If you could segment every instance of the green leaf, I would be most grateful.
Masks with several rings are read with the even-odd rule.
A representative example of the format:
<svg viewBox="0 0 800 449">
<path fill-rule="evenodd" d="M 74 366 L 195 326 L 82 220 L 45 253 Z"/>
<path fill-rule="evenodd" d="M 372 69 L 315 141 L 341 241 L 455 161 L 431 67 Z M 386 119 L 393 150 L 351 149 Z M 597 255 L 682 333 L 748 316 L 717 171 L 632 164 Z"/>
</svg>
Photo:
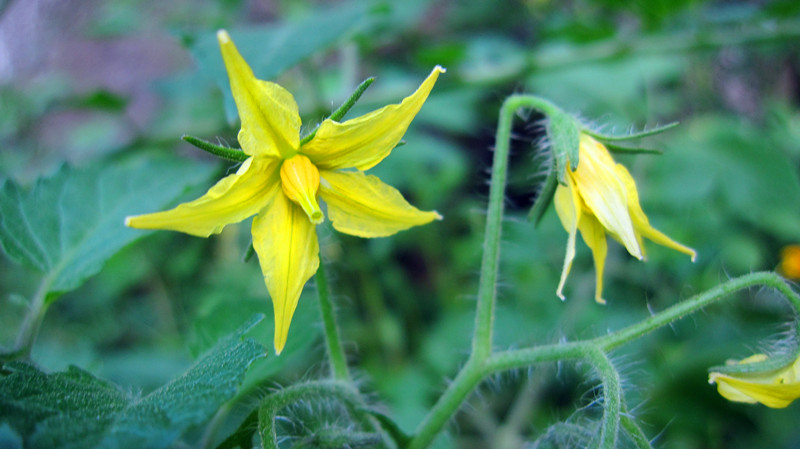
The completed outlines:
<svg viewBox="0 0 800 449">
<path fill-rule="evenodd" d="M 331 47 L 354 32 L 367 23 L 370 15 L 369 2 L 358 2 L 354 1 L 334 8 L 320 9 L 317 13 L 297 22 L 278 25 L 272 24 L 255 27 L 230 29 L 230 33 L 239 51 L 251 67 L 256 77 L 265 80 L 272 80 L 285 71 L 318 51 Z M 235 106 L 215 34 L 209 33 L 198 38 L 191 50 L 198 63 L 200 70 L 215 81 L 224 93 L 226 114 L 229 122 L 234 122 L 237 115 Z"/>
<path fill-rule="evenodd" d="M 188 188 L 207 179 L 213 167 L 166 157 L 136 157 L 120 162 L 108 162 L 81 169 L 64 166 L 53 176 L 38 180 L 32 188 L 26 189 L 10 180 L 0 186 L 0 245 L 13 260 L 42 272 L 45 278 L 50 301 L 60 293 L 76 288 L 90 276 L 98 272 L 105 261 L 123 247 L 145 233 L 123 226 L 126 215 L 157 211 L 172 202 Z"/>
<path fill-rule="evenodd" d="M 224 339 L 184 374 L 144 397 L 136 397 L 116 385 L 98 378 L 76 367 L 71 367 L 66 372 L 46 374 L 26 362 L 11 362 L 3 365 L 0 380 L 0 422 L 5 421 L 22 436 L 27 448 L 85 448 L 89 447 L 110 448 L 169 448 L 185 431 L 210 419 L 220 406 L 234 396 L 252 362 L 264 355 L 264 348 L 252 339 L 243 339 L 243 335 L 264 317 L 256 316 L 235 332 Z"/>
</svg>

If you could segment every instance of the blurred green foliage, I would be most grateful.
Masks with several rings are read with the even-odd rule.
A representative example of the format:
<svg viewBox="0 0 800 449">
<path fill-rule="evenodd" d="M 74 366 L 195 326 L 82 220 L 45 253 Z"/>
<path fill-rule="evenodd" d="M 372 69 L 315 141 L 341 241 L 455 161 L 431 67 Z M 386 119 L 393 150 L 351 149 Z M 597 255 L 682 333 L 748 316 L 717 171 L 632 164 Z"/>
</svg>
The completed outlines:
<svg viewBox="0 0 800 449">
<path fill-rule="evenodd" d="M 619 156 L 637 180 L 643 207 L 655 227 L 699 251 L 697 264 L 663 248 L 651 247 L 647 264 L 635 260 L 612 242 L 606 267 L 605 307 L 593 303 L 594 277 L 590 252 L 580 244 L 563 303 L 554 296 L 567 236 L 551 211 L 536 229 L 525 217 L 544 178 L 541 116 L 522 114 L 514 132 L 496 326 L 496 345 L 510 347 L 596 336 L 633 322 L 734 275 L 776 267 L 781 247 L 800 240 L 800 65 L 796 43 L 800 35 L 800 3 L 792 0 L 730 1 L 511 0 L 506 2 L 445 0 L 375 1 L 207 1 L 98 0 L 70 15 L 46 14 L 26 28 L 27 1 L 0 2 L 0 44 L 10 55 L 0 71 L 0 175 L 3 179 L 2 232 L 56 239 L 52 222 L 73 223 L 69 229 L 101 228 L 45 247 L 53 264 L 87 251 L 86 266 L 56 284 L 64 294 L 49 310 L 31 357 L 45 373 L 82 367 L 79 377 L 152 396 L 255 313 L 273 314 L 256 260 L 241 262 L 250 240 L 246 222 L 207 240 L 162 231 L 151 235 L 123 228 L 123 217 L 194 197 L 234 167 L 208 158 L 179 140 L 184 132 L 236 146 L 237 122 L 213 34 L 218 27 L 228 28 L 258 77 L 278 81 L 296 96 L 306 128 L 318 122 L 367 76 L 378 78 L 348 117 L 397 101 L 415 88 L 435 63 L 448 68 L 400 146 L 374 172 L 421 208 L 438 210 L 446 220 L 383 239 L 363 240 L 321 230 L 321 252 L 329 272 L 347 351 L 362 385 L 406 433 L 412 431 L 468 354 L 482 241 L 489 165 L 499 105 L 508 93 L 528 92 L 545 97 L 605 131 L 621 132 L 680 120 L 681 126 L 646 143 L 664 150 L 664 156 Z M 770 345 L 789 316 L 781 301 L 768 291 L 751 291 L 618 350 L 611 357 L 621 371 L 631 408 L 658 448 L 798 447 L 798 404 L 778 410 L 725 402 L 706 381 L 706 368 Z M 439 438 L 438 447 L 519 447 L 544 435 L 540 448 L 569 445 L 554 436 L 556 422 L 589 427 L 597 415 L 595 383 L 585 366 L 565 363 L 497 376 L 457 417 L 457 431 Z M 253 404 L 273 386 L 318 377 L 324 353 L 313 282 L 301 298 L 284 354 L 260 359 L 238 380 L 240 404 Z M 3 244 L 8 257 L 0 258 L 0 338 L 10 346 L 30 298 L 51 266 Z M 237 405 L 221 418 L 216 443 L 233 433 L 251 410 Z M 174 429 L 191 445 L 199 441 L 199 418 Z M 272 334 L 270 317 L 248 334 L 267 347 Z M 0 441 L 16 441 L 12 421 L 0 416 Z M 43 218 L 26 227 L 12 212 L 25 209 Z M 45 208 L 47 187 L 61 210 Z M 71 378 L 77 370 L 42 378 Z"/>
</svg>

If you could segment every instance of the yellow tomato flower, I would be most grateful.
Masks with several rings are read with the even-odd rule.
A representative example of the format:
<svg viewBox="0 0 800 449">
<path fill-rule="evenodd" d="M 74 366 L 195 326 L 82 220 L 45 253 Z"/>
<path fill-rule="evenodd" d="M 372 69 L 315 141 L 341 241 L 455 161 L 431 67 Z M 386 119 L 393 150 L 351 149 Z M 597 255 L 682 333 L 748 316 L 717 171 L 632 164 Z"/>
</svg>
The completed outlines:
<svg viewBox="0 0 800 449">
<path fill-rule="evenodd" d="M 241 122 L 238 140 L 247 158 L 236 173 L 222 179 L 200 198 L 164 212 L 128 217 L 125 224 L 134 228 L 175 230 L 202 237 L 221 232 L 224 226 L 241 221 L 254 215 L 251 232 L 265 282 L 273 302 L 275 321 L 274 346 L 278 354 L 284 349 L 291 320 L 304 285 L 319 267 L 319 249 L 315 226 L 324 220 L 324 214 L 318 202 L 319 197 L 327 203 L 327 213 L 335 230 L 360 237 L 383 237 L 442 217 L 435 211 L 421 211 L 409 204 L 398 191 L 374 176 L 362 173 L 382 161 L 398 143 L 425 101 L 443 68 L 437 66 L 415 92 L 397 104 L 393 104 L 341 123 L 330 119 L 324 120 L 311 140 L 301 146 L 300 135 L 301 120 L 295 100 L 289 92 L 277 84 L 257 79 L 226 31 L 220 30 L 217 36 Z"/>
<path fill-rule="evenodd" d="M 791 365 L 771 371 L 761 372 L 726 374 L 715 372 L 709 373 L 709 384 L 716 383 L 719 394 L 730 401 L 750 403 L 761 403 L 772 408 L 784 408 L 800 396 L 800 359 L 796 359 Z M 760 362 L 766 360 L 767 356 L 763 354 L 757 354 L 738 362 L 738 364 L 746 364 Z"/>
<path fill-rule="evenodd" d="M 635 182 L 626 168 L 615 162 L 605 146 L 590 136 L 582 133 L 580 139 L 578 168 L 573 172 L 567 165 L 566 185 L 559 184 L 554 195 L 555 209 L 562 224 L 569 234 L 565 259 L 557 294 L 563 300 L 563 288 L 574 258 L 576 234 L 579 229 L 583 239 L 592 251 L 596 270 L 596 302 L 606 303 L 602 296 L 602 279 L 607 250 L 606 233 L 623 244 L 630 254 L 640 260 L 646 258 L 643 237 L 691 256 L 693 262 L 697 253 L 692 249 L 674 241 L 651 226 L 640 205 Z"/>
<path fill-rule="evenodd" d="M 781 259 L 778 270 L 781 274 L 787 278 L 796 280 L 800 279 L 800 245 L 788 245 L 781 250 Z"/>
</svg>

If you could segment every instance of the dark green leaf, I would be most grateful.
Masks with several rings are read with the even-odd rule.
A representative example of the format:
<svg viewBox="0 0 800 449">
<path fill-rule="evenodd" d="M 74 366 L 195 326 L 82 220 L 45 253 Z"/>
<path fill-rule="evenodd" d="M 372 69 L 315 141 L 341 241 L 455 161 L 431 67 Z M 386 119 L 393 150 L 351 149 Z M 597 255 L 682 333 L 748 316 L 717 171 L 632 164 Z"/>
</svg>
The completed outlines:
<svg viewBox="0 0 800 449">
<path fill-rule="evenodd" d="M 0 243 L 8 255 L 14 260 L 44 273 L 50 296 L 76 288 L 88 277 L 98 272 L 106 260 L 124 246 L 143 235 L 142 231 L 126 228 L 123 221 L 127 215 L 158 211 L 173 201 L 188 188 L 205 180 L 211 172 L 211 167 L 168 157 L 137 157 L 125 161 L 96 165 L 82 170 L 65 166 L 54 175 L 40 180 L 30 189 L 26 189 L 11 181 L 5 182 L 0 188 Z"/>
<path fill-rule="evenodd" d="M 7 421 L 23 438 L 27 448 L 86 448 L 90 447 L 111 448 L 169 448 L 187 429 L 205 422 L 227 401 L 234 396 L 252 362 L 264 355 L 264 348 L 252 339 L 243 339 L 243 335 L 264 317 L 256 316 L 230 336 L 224 339 L 184 374 L 146 396 L 137 397 L 112 384 L 76 367 L 70 367 L 67 372 L 47 374 L 25 362 L 11 362 L 3 365 L 0 380 L 0 421 Z"/>
</svg>

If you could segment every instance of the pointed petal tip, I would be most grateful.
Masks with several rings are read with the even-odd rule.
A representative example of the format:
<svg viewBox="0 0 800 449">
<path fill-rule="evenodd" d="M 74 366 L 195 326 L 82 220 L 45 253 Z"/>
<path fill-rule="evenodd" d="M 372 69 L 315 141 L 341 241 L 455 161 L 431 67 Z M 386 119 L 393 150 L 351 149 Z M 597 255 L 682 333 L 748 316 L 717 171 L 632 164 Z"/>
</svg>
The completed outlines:
<svg viewBox="0 0 800 449">
<path fill-rule="evenodd" d="M 433 70 L 434 71 L 436 71 L 440 73 L 446 73 L 447 69 L 439 65 L 436 65 Z"/>
<path fill-rule="evenodd" d="M 275 340 L 274 343 L 275 354 L 276 356 L 280 356 L 280 355 L 283 350 L 285 346 L 285 341 L 286 340 L 282 341 Z"/>
<path fill-rule="evenodd" d="M 597 296 L 595 299 L 596 302 L 601 305 L 605 305 L 607 304 L 606 300 L 601 297 Z"/>
<path fill-rule="evenodd" d="M 223 29 L 221 29 L 217 31 L 217 37 L 218 41 L 221 45 L 229 43 L 231 39 L 227 31 Z"/>
</svg>

